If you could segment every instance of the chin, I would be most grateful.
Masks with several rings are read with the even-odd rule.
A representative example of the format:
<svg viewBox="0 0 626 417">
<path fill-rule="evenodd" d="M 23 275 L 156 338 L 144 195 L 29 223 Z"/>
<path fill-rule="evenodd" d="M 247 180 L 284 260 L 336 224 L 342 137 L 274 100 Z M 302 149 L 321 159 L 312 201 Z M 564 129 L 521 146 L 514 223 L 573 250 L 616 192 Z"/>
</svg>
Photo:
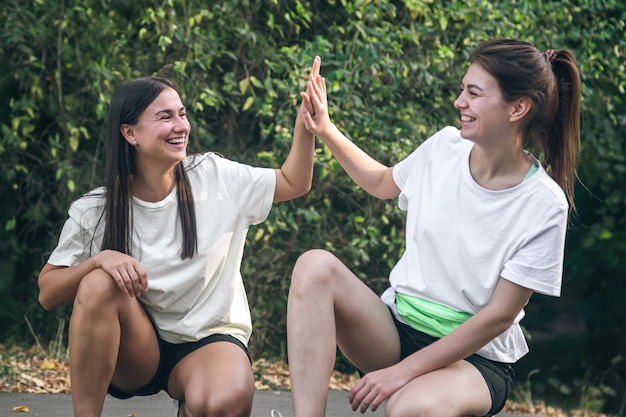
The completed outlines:
<svg viewBox="0 0 626 417">
<path fill-rule="evenodd" d="M 460 132 L 460 137 L 463 139 L 468 140 L 474 142 L 473 137 L 472 135 L 468 133 L 463 131 L 463 129 L 461 129 Z"/>
</svg>

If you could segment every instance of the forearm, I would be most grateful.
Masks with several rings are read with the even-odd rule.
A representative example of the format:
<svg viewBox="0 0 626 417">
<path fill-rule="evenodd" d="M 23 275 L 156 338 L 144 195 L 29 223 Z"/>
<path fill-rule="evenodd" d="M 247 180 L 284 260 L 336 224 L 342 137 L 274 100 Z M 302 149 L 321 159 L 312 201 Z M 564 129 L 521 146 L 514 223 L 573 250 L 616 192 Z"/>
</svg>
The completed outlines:
<svg viewBox="0 0 626 417">
<path fill-rule="evenodd" d="M 298 197 L 307 193 L 311 188 L 313 173 L 315 142 L 315 136 L 307 130 L 302 120 L 302 115 L 298 112 L 294 129 L 293 141 L 288 156 L 279 170 L 281 175 L 288 187 L 285 187 L 287 192 L 280 192 L 275 195 L 274 201 L 284 201 Z"/>
<path fill-rule="evenodd" d="M 39 294 L 39 303 L 47 310 L 53 310 L 73 303 L 75 297 L 81 280 L 90 272 L 99 267 L 97 257 L 94 256 L 77 265 L 68 267 L 59 267 L 48 264 L 45 265 L 38 278 Z"/>
<path fill-rule="evenodd" d="M 510 327 L 512 319 L 483 310 L 468 320 L 450 333 L 434 343 L 408 357 L 402 362 L 402 366 L 410 372 L 413 378 L 447 366 L 453 363 L 464 359 L 473 354 Z"/>
<path fill-rule="evenodd" d="M 387 199 L 397 197 L 399 192 L 392 177 L 392 168 L 385 166 L 374 159 L 345 136 L 334 124 L 330 124 L 327 130 L 320 134 L 320 137 L 352 180 L 367 192 L 376 197 L 382 199 Z"/>
</svg>

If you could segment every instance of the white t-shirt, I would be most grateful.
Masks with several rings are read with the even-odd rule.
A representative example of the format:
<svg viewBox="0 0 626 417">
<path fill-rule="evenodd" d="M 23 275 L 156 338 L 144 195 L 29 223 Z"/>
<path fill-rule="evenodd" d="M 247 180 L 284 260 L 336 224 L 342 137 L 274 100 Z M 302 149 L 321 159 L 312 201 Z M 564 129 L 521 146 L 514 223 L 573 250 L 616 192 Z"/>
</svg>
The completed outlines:
<svg viewBox="0 0 626 417">
<path fill-rule="evenodd" d="M 272 205 L 276 181 L 273 169 L 253 167 L 225 159 L 213 153 L 187 157 L 185 162 L 194 197 L 198 239 L 198 254 L 190 259 L 181 260 L 182 234 L 177 208 L 176 188 L 164 200 L 154 203 L 146 202 L 133 197 L 133 254 L 147 271 L 149 289 L 140 296 L 141 302 L 152 316 L 162 338 L 171 343 L 196 341 L 214 333 L 230 334 L 247 344 L 252 330 L 250 313 L 240 269 L 248 226 L 265 221 Z M 58 266 L 74 266 L 100 251 L 104 226 L 101 216 L 104 208 L 104 189 L 99 187 L 71 204 L 68 218 L 61 233 L 58 245 L 47 262 Z"/>
<path fill-rule="evenodd" d="M 393 177 L 401 192 L 399 198 L 399 207 L 407 211 L 405 252 L 390 274 L 390 286 L 381 297 L 395 312 L 395 291 L 444 305 L 454 310 L 475 314 L 487 305 L 500 277 L 540 293 L 553 296 L 560 296 L 568 206 L 564 193 L 542 168 L 521 184 L 503 191 L 493 191 L 483 188 L 474 181 L 469 170 L 469 155 L 474 144 L 460 137 L 459 129 L 446 127 L 427 140 L 410 155 L 393 168 Z M 522 310 L 511 327 L 482 348 L 477 353 L 487 358 L 502 362 L 513 363 L 529 351 L 519 323 L 525 314 Z"/>
</svg>

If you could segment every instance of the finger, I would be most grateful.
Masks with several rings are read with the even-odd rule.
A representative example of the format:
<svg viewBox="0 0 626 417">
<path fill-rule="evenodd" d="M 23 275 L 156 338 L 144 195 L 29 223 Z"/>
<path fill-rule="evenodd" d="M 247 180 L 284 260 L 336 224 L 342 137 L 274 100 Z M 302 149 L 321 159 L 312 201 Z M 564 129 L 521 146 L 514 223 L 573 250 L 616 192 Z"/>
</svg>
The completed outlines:
<svg viewBox="0 0 626 417">
<path fill-rule="evenodd" d="M 116 270 L 112 275 L 111 273 L 111 275 L 121 291 L 130 296 L 132 296 L 130 291 L 129 293 L 129 291 L 127 283 L 127 279 L 124 278 L 120 272 Z"/>
<path fill-rule="evenodd" d="M 378 400 L 378 397 L 376 397 L 372 402 L 370 405 L 370 410 L 373 412 L 375 412 L 378 408 L 382 402 Z"/>
<path fill-rule="evenodd" d="M 299 112 L 302 118 L 302 120 L 307 130 L 311 133 L 315 134 L 314 129 L 314 122 L 309 111 L 305 106 L 301 106 Z"/>
<path fill-rule="evenodd" d="M 124 286 L 127 290 L 128 295 L 134 298 L 137 294 L 138 286 L 139 288 L 137 274 L 134 269 L 133 264 L 129 265 L 120 267 L 119 273 L 124 283 Z"/>
<path fill-rule="evenodd" d="M 325 88 L 324 79 L 321 77 L 317 77 L 314 83 L 312 83 L 312 89 L 315 93 L 316 96 L 320 99 L 320 103 L 323 103 L 325 100 Z"/>
<path fill-rule="evenodd" d="M 134 271 L 134 270 L 130 271 L 126 270 L 122 273 L 122 276 L 124 280 L 125 287 L 127 288 L 127 292 L 131 297 L 135 297 L 137 294 L 138 285 L 136 284 L 137 280 L 133 279 Z"/>
<path fill-rule="evenodd" d="M 133 268 L 130 272 L 129 270 L 130 281 L 132 293 L 132 295 L 136 297 L 140 296 L 142 291 L 143 287 L 140 276 L 139 275 L 135 269 Z"/>
<path fill-rule="evenodd" d="M 368 392 L 367 390 L 366 392 L 366 387 L 364 387 L 355 392 L 354 395 L 351 401 L 352 411 L 356 411 L 362 403 Z M 367 409 L 367 407 L 364 408 Z"/>
<path fill-rule="evenodd" d="M 317 90 L 316 91 L 320 98 L 321 103 L 325 106 L 327 106 L 327 95 L 325 79 L 326 78 L 320 77 L 316 80 L 316 86 Z"/>
<path fill-rule="evenodd" d="M 316 114 L 322 111 L 323 109 L 323 103 L 321 98 L 319 88 L 314 85 L 312 86 L 313 94 L 309 96 L 312 104 L 312 109 L 313 109 L 312 113 Z"/>
<path fill-rule="evenodd" d="M 311 75 L 315 76 L 319 75 L 321 64 L 321 58 L 318 56 L 317 55 L 314 59 L 313 65 L 311 71 Z"/>
<path fill-rule="evenodd" d="M 302 98 L 302 102 L 301 104 L 308 112 L 313 113 L 313 106 L 311 102 L 311 98 L 309 94 L 306 92 L 301 92 L 300 94 Z"/>
<path fill-rule="evenodd" d="M 147 273 L 142 266 L 138 263 L 134 266 L 134 267 L 137 274 L 138 274 L 141 287 L 142 291 L 147 291 L 149 283 L 148 282 L 148 275 Z"/>
<path fill-rule="evenodd" d="M 361 413 L 365 413 L 370 406 L 372 405 L 375 400 L 377 396 L 376 392 L 375 391 L 371 391 L 364 399 L 361 403 L 361 410 L 360 408 Z M 376 409 L 372 408 L 371 408 L 373 412 Z"/>
</svg>

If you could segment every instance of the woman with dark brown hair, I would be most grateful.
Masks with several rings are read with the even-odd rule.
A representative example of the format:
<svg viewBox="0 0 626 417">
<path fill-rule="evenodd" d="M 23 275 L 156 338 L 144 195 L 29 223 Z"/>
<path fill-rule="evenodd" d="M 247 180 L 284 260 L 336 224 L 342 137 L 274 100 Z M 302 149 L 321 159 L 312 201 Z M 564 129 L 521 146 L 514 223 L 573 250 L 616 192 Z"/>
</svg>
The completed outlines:
<svg viewBox="0 0 626 417">
<path fill-rule="evenodd" d="M 542 51 L 527 42 L 509 39 L 484 42 L 473 51 L 454 106 L 459 110 L 460 128 L 449 126 L 432 135 L 405 159 L 391 167 L 378 163 L 344 136 L 329 119 L 325 83 L 320 76 L 310 78 L 310 112 L 304 112 L 306 128 L 321 138 L 351 178 L 368 193 L 380 199 L 398 198 L 399 207 L 407 211 L 405 251 L 390 274 L 390 286 L 380 297 L 372 291 L 334 255 L 324 250 L 311 250 L 300 257 L 294 267 L 288 302 L 288 349 L 295 417 L 322 417 L 326 411 L 327 383 L 333 369 L 337 347 L 364 375 L 349 392 L 352 410 L 375 410 L 385 402 L 386 417 L 494 415 L 502 409 L 510 394 L 514 377 L 513 364 L 529 351 L 519 323 L 533 292 L 560 296 L 566 230 L 569 210 L 574 204 L 573 192 L 579 151 L 580 78 L 573 55 L 567 50 Z M 540 153 L 535 157 L 525 149 L 533 143 Z"/>
<path fill-rule="evenodd" d="M 180 416 L 250 416 L 255 387 L 247 345 L 252 330 L 250 313 L 240 270 L 247 228 L 265 220 L 273 203 L 295 199 L 310 190 L 312 178 L 315 137 L 305 129 L 300 111 L 296 120 L 292 147 L 281 169 L 253 167 L 229 160 L 211 152 L 189 156 L 186 151 L 190 135 L 190 122 L 178 92 L 170 81 L 155 76 L 125 82 L 114 94 L 108 112 L 106 177 L 104 186 L 91 191 L 72 204 L 58 243 L 39 275 L 40 302 L 47 311 L 73 303 L 69 332 L 73 410 L 76 417 L 101 416 L 106 392 L 118 398 L 155 394 L 163 389 L 178 402 Z M 310 76 L 317 76 L 320 63 L 316 57 Z"/>
</svg>

